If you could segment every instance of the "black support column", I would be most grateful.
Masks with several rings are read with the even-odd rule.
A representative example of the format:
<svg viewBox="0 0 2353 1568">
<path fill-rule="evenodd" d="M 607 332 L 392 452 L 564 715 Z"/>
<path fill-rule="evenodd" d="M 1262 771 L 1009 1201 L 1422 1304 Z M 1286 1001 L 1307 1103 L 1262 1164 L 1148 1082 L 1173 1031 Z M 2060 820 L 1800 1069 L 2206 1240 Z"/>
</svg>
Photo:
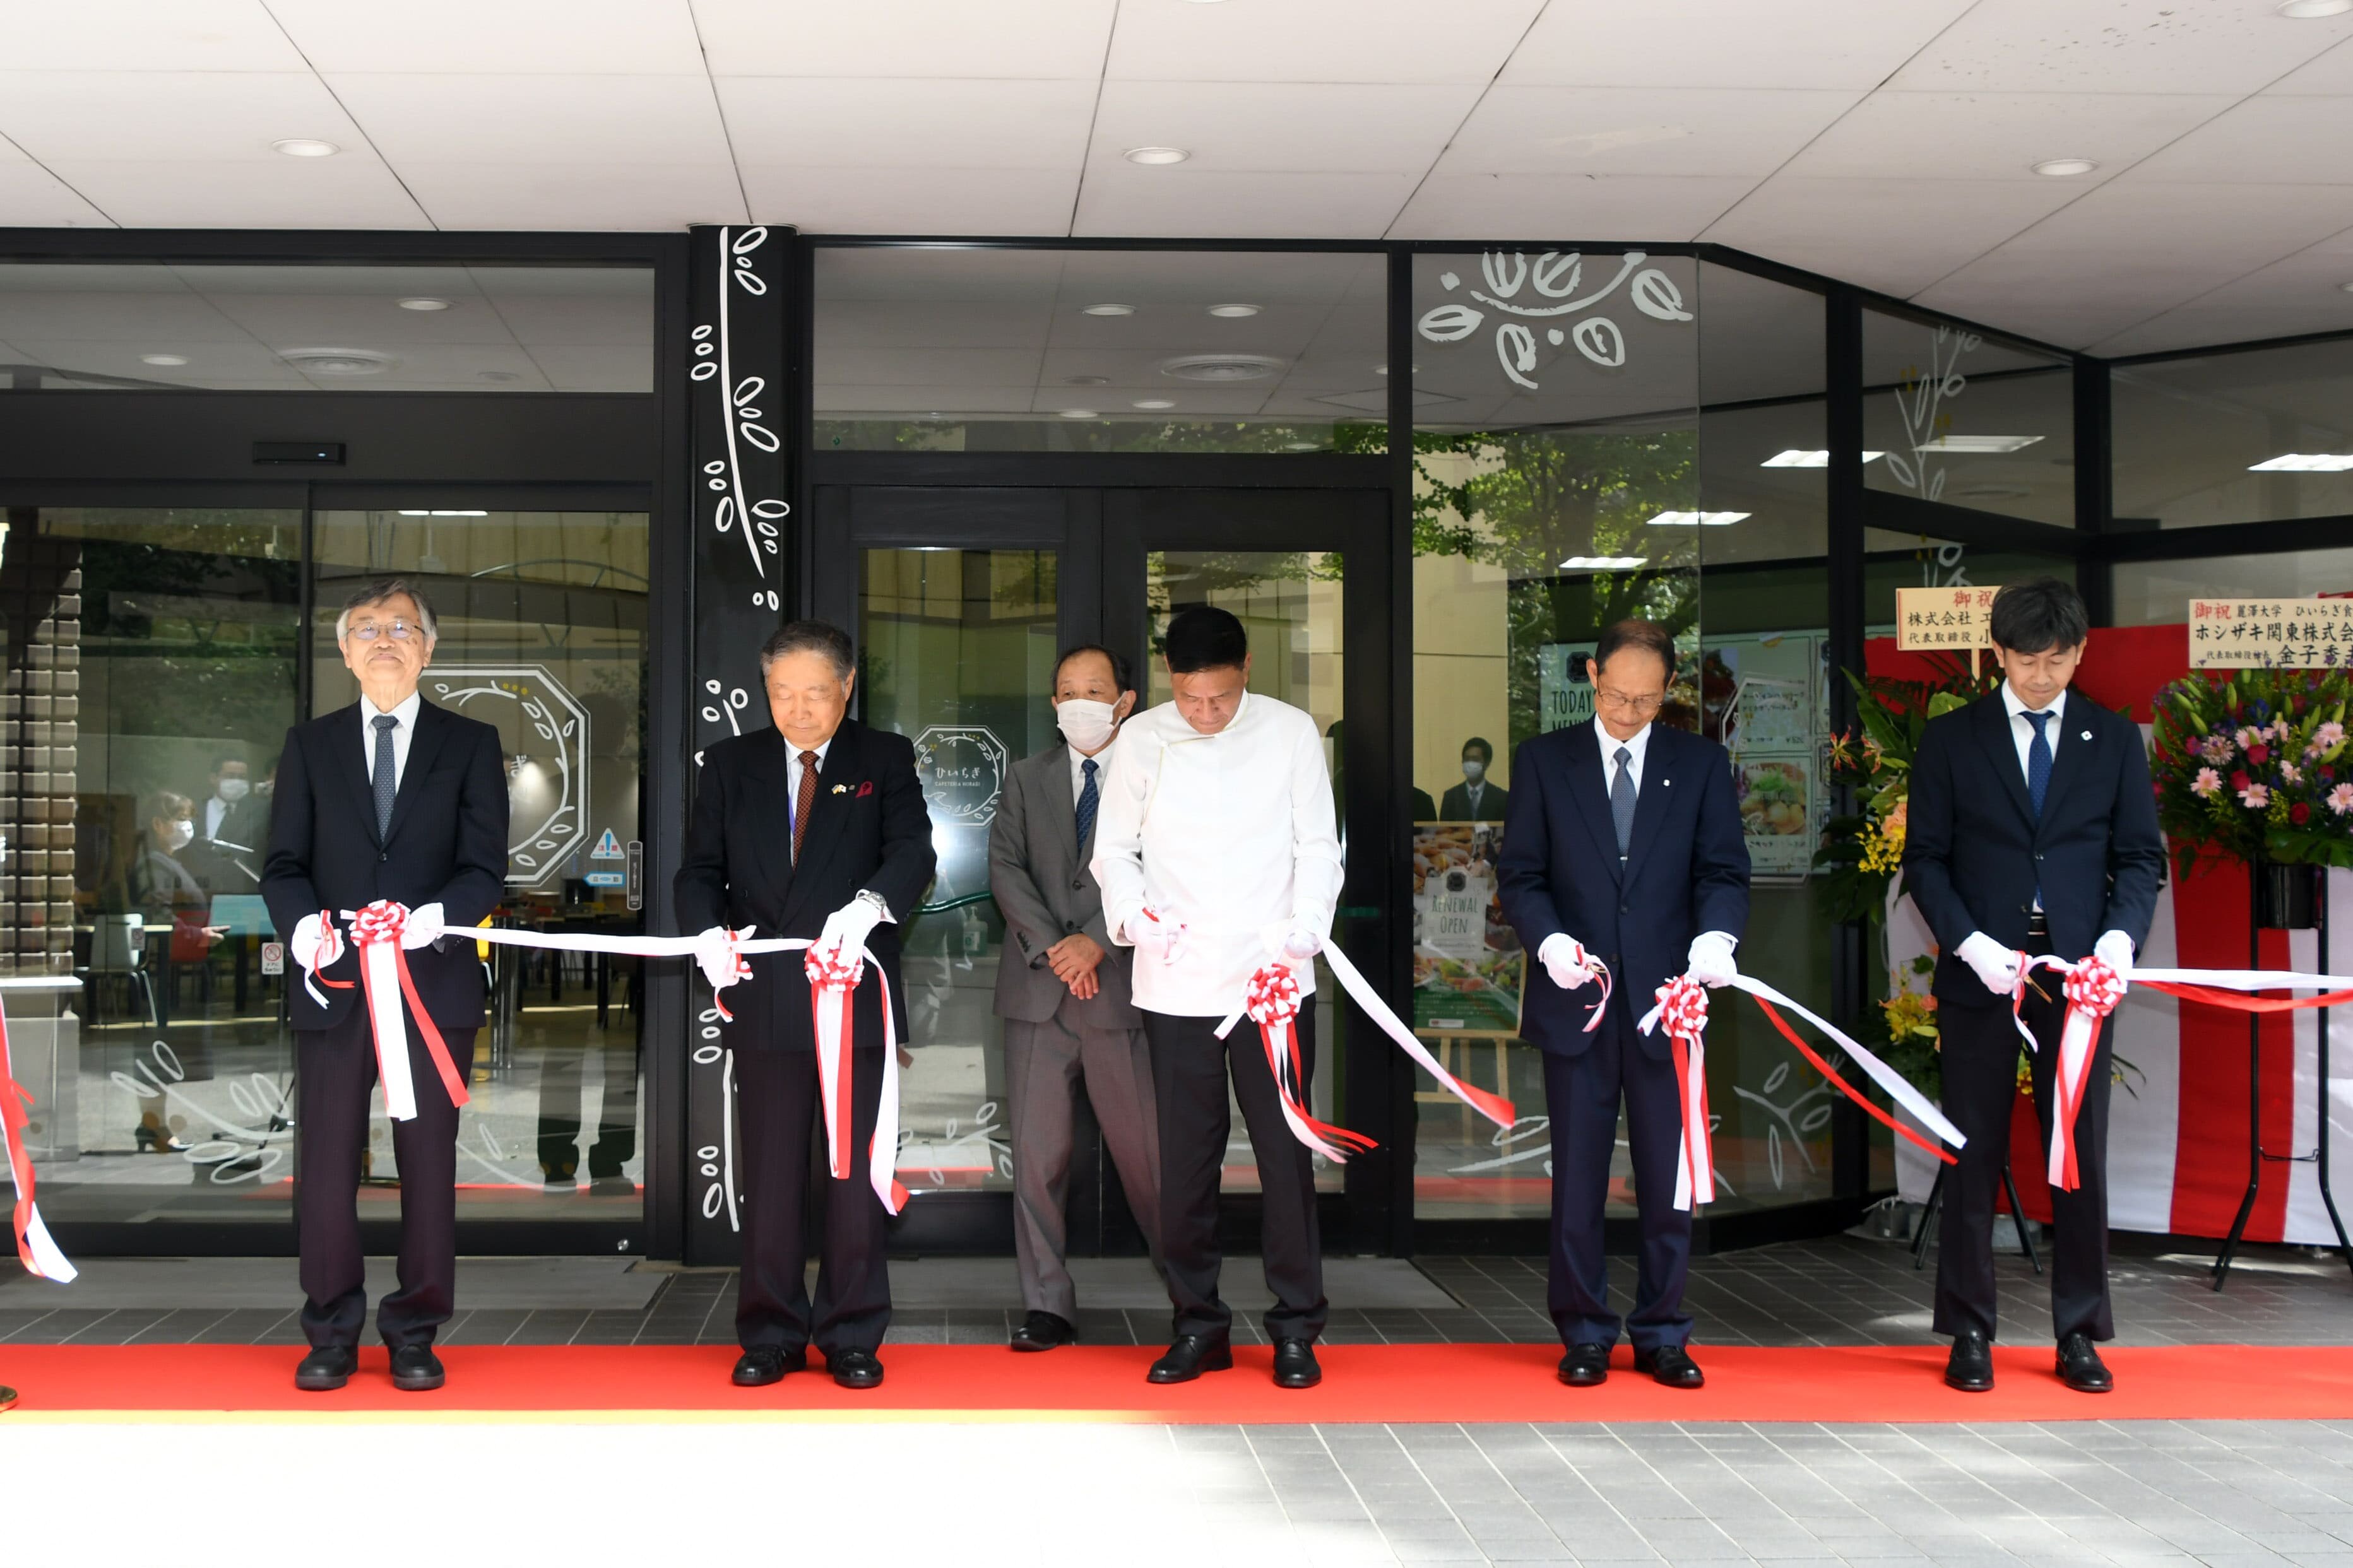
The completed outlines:
<svg viewBox="0 0 2353 1568">
<path fill-rule="evenodd" d="M 1863 671 L 1865 509 L 1863 379 L 1863 319 L 1861 297 L 1852 289 L 1833 288 L 1826 299 L 1827 437 L 1831 455 L 1828 473 L 1827 529 L 1830 652 L 1833 672 L 1829 696 L 1832 731 L 1846 731 L 1857 723 L 1853 692 L 1841 671 Z M 1870 1166 L 1869 1127 L 1857 1107 L 1841 1099 L 1833 1101 L 1831 1167 L 1833 1194 L 1841 1199 L 1861 1199 L 1867 1190 Z M 1832 1019 L 1850 1033 L 1867 1005 L 1866 932 L 1859 922 L 1850 922 L 1838 930 L 1832 951 Z M 1831 809 L 1841 816 L 1855 810 L 1851 787 L 1837 790 Z"/>
</svg>

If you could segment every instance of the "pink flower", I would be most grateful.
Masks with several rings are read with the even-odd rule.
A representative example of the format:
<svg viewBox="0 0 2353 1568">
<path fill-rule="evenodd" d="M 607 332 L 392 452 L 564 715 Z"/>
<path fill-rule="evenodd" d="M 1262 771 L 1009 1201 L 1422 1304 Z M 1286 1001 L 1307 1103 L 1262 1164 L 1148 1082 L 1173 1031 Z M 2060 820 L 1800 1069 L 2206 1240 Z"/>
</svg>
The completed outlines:
<svg viewBox="0 0 2353 1568">
<path fill-rule="evenodd" d="M 2211 767 L 2203 767 L 2199 770 L 2190 788 L 2195 795 L 2202 798 L 2209 798 L 2220 793 L 2221 786 L 2221 780 L 2217 771 Z"/>
<path fill-rule="evenodd" d="M 2218 734 L 2208 736 L 2200 749 L 2200 753 L 2207 762 L 2219 764 L 2229 761 L 2235 755 L 2236 749 L 2230 738 Z"/>
<path fill-rule="evenodd" d="M 2341 722 L 2331 721 L 2319 725 L 2314 735 L 2314 742 L 2324 750 L 2332 748 L 2341 743 L 2346 737 L 2346 728 Z"/>
<path fill-rule="evenodd" d="M 2235 739 L 2239 746 L 2243 749 L 2253 746 L 2263 739 L 2263 732 L 2253 726 L 2243 726 L 2235 732 Z"/>
<path fill-rule="evenodd" d="M 2302 774 L 2299 769 L 2292 763 L 2282 762 L 2280 772 L 2284 782 L 2289 784 L 2295 784 L 2302 783 Z"/>
<path fill-rule="evenodd" d="M 2353 782 L 2337 784 L 2326 797 L 2326 803 L 2334 815 L 2343 816 L 2353 813 Z"/>
<path fill-rule="evenodd" d="M 2270 798 L 2269 787 L 2260 784 L 2252 784 L 2238 791 L 2240 802 L 2248 808 L 2260 810 L 2267 807 Z"/>
</svg>

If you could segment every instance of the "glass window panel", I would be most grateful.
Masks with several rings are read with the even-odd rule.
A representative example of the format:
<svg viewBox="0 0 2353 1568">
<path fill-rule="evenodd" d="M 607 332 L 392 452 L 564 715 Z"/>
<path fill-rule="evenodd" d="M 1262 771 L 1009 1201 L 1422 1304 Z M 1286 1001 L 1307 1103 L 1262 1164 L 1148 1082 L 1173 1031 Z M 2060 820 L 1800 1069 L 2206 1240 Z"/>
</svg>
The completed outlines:
<svg viewBox="0 0 2353 1568">
<path fill-rule="evenodd" d="M 2241 353 L 2217 353 L 2116 367 L 2111 374 L 2115 508 L 2117 518 L 2173 527 L 2353 514 L 2353 339 Z M 2258 468 L 2283 459 L 2318 467 Z"/>
<path fill-rule="evenodd" d="M 820 248 L 815 254 L 815 441 L 819 450 L 1379 451 L 1386 446 L 1386 259 L 1375 254 L 1029 250 L 934 247 Z"/>
<path fill-rule="evenodd" d="M 2059 526 L 2074 526 L 2073 372 L 2069 361 L 1944 323 L 1867 309 L 1864 314 L 1865 478 L 1869 488 Z"/>
<path fill-rule="evenodd" d="M 62 390 L 406 391 L 649 393 L 653 384 L 653 271 L 643 267 L 349 266 L 21 262 L 0 264 L 0 388 Z"/>
<path fill-rule="evenodd" d="M 2114 624 L 2120 626 L 2187 624 L 2187 603 L 2192 596 L 2211 595 L 2295 598 L 2353 594 L 2353 548 L 2332 549 L 2189 559 L 2119 562 L 2112 567 Z"/>
</svg>

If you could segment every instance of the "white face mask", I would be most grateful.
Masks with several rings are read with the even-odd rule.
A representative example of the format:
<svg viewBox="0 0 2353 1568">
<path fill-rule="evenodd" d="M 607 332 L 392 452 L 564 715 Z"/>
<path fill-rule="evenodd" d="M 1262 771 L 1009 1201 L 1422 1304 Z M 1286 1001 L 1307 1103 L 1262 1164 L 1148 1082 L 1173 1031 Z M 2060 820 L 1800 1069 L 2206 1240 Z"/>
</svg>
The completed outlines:
<svg viewBox="0 0 2353 1568">
<path fill-rule="evenodd" d="M 220 780 L 216 787 L 217 796 L 225 803 L 234 804 L 246 798 L 252 786 L 248 779 L 232 777 Z"/>
<path fill-rule="evenodd" d="M 1074 698 L 1060 700 L 1056 706 L 1056 723 L 1068 742 L 1082 752 L 1092 753 L 1101 749 L 1113 738 L 1116 729 L 1115 704 Z"/>
<path fill-rule="evenodd" d="M 1461 771 L 1468 783 L 1476 784 L 1482 782 L 1485 769 L 1485 763 L 1476 760 L 1464 760 L 1461 763 Z"/>
<path fill-rule="evenodd" d="M 174 853 L 185 847 L 194 840 L 194 823 L 187 819 L 179 819 L 170 824 L 164 845 L 166 853 Z"/>
</svg>

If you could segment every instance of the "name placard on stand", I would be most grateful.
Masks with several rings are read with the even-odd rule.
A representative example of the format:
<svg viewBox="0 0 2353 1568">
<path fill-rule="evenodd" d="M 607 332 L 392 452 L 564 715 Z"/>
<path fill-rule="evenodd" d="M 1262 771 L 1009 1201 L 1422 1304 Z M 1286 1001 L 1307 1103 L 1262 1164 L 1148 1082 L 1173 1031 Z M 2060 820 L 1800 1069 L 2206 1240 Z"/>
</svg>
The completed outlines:
<svg viewBox="0 0 2353 1568">
<path fill-rule="evenodd" d="M 1972 677 L 1978 674 L 1980 655 L 1991 646 L 1989 635 L 1990 612 L 1997 587 L 1962 586 L 1897 588 L 1897 647 L 1901 651 L 1968 652 Z"/>
<path fill-rule="evenodd" d="M 2189 602 L 2188 626 L 2189 664 L 2192 668 L 2333 668 L 2353 660 L 2353 598 L 2193 599 Z"/>
</svg>

